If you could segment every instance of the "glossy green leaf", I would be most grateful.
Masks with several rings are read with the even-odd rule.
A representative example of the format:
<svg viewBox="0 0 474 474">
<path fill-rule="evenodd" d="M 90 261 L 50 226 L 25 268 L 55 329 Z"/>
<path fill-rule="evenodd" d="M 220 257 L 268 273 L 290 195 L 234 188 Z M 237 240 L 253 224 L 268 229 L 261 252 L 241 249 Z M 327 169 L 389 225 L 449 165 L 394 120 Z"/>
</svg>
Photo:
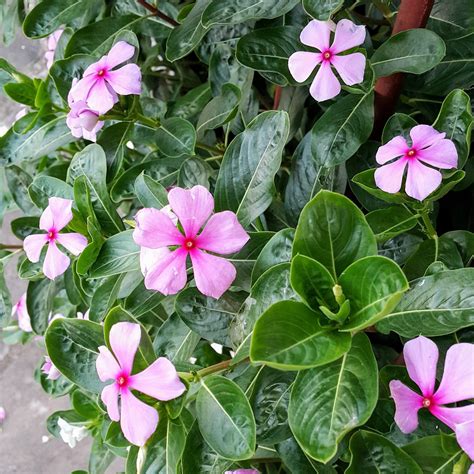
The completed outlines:
<svg viewBox="0 0 474 474">
<path fill-rule="evenodd" d="M 214 169 L 206 162 L 203 159 L 196 156 L 187 158 L 182 164 L 179 170 L 177 180 L 178 186 L 189 189 L 194 186 L 199 185 L 209 188 L 209 180 L 215 173 Z"/>
<path fill-rule="evenodd" d="M 90 307 L 89 319 L 96 322 L 102 321 L 105 317 L 107 313 L 114 305 L 118 295 L 124 276 L 124 274 L 118 274 L 105 279 L 101 285 L 97 287 L 92 297 Z"/>
<path fill-rule="evenodd" d="M 73 200 L 73 188 L 65 182 L 57 178 L 50 176 L 44 176 L 42 175 L 35 177 L 28 189 L 28 192 L 31 199 L 39 209 L 45 209 L 48 205 L 48 201 L 50 197 L 59 197 Z"/>
<path fill-rule="evenodd" d="M 26 301 L 28 313 L 30 315 L 31 325 L 34 332 L 39 335 L 43 335 L 48 327 L 49 320 L 53 307 L 53 299 L 57 289 L 55 282 L 44 277 L 43 279 L 29 282 L 26 294 Z"/>
<path fill-rule="evenodd" d="M 0 329 L 6 326 L 10 323 L 12 307 L 12 303 L 10 293 L 6 284 L 4 268 L 4 264 L 0 260 Z"/>
<path fill-rule="evenodd" d="M 143 173 L 141 173 L 135 181 L 135 192 L 139 200 L 144 207 L 152 207 L 158 209 L 165 207 L 168 203 L 167 191 L 161 184 Z"/>
<path fill-rule="evenodd" d="M 344 3 L 343 0 L 303 0 L 303 6 L 306 12 L 314 18 L 318 20 L 325 21 L 330 20 L 332 15 L 340 9 Z"/>
<path fill-rule="evenodd" d="M 202 111 L 204 107 L 212 98 L 211 90 L 209 84 L 206 83 L 192 89 L 182 96 L 180 96 L 168 111 L 167 116 L 170 117 L 179 117 L 185 119 L 194 123 L 195 117 Z M 172 31 L 177 31 L 177 27 L 176 29 Z"/>
<path fill-rule="evenodd" d="M 37 214 L 38 210 L 31 200 L 28 194 L 28 188 L 32 182 L 32 178 L 28 173 L 18 166 L 14 165 L 11 165 L 5 168 L 5 174 L 9 190 L 17 206 L 26 214 Z"/>
<path fill-rule="evenodd" d="M 415 227 L 418 221 L 418 217 L 404 207 L 398 206 L 392 206 L 387 208 L 373 211 L 367 214 L 366 217 L 367 221 L 375 235 L 378 242 L 384 242 L 398 235 L 408 231 Z"/>
<path fill-rule="evenodd" d="M 325 466 L 315 461 L 304 452 L 293 437 L 291 437 L 286 440 L 276 445 L 275 448 L 281 458 L 283 463 L 288 470 L 292 474 L 335 474 L 336 470 L 331 466 L 327 465 Z"/>
<path fill-rule="evenodd" d="M 170 157 L 176 157 L 188 154 L 193 154 L 196 140 L 196 132 L 192 124 L 186 120 L 176 117 L 162 121 L 160 128 L 157 131 L 157 145 L 163 154 Z"/>
<path fill-rule="evenodd" d="M 404 137 L 408 142 L 411 142 L 411 138 L 409 133 L 411 129 L 418 124 L 415 119 L 408 115 L 401 113 L 395 113 L 388 119 L 384 127 L 382 134 L 382 143 L 386 143 L 393 138 L 400 135 Z"/>
</svg>

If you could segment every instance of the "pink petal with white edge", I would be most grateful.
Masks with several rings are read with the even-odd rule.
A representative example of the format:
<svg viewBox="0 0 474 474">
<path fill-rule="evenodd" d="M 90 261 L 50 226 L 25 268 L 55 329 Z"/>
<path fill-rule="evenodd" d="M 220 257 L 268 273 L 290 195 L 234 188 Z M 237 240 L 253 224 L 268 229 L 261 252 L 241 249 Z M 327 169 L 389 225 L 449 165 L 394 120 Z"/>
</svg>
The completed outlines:
<svg viewBox="0 0 474 474">
<path fill-rule="evenodd" d="M 23 248 L 25 252 L 27 257 L 31 262 L 35 263 L 39 261 L 41 253 L 43 246 L 47 243 L 48 239 L 46 234 L 31 234 L 25 238 L 23 244 Z"/>
<path fill-rule="evenodd" d="M 209 219 L 202 232 L 195 241 L 198 248 L 221 254 L 230 254 L 239 251 L 248 241 L 250 237 L 239 222 L 235 213 L 230 211 L 224 211 L 215 214 Z"/>
<path fill-rule="evenodd" d="M 186 265 L 187 253 L 184 249 L 180 248 L 171 253 L 166 257 L 150 266 L 145 276 L 145 288 L 158 291 L 164 295 L 175 294 L 182 290 L 186 284 L 187 280 Z"/>
<path fill-rule="evenodd" d="M 421 124 L 414 127 L 410 130 L 410 136 L 412 140 L 412 146 L 419 150 L 428 147 L 445 138 L 445 133 L 439 132 L 431 126 L 425 124 Z"/>
<path fill-rule="evenodd" d="M 456 168 L 458 163 L 458 156 L 456 148 L 453 142 L 447 139 L 442 139 L 429 147 L 422 150 L 417 151 L 417 158 L 427 164 L 443 169 L 447 169 Z"/>
<path fill-rule="evenodd" d="M 171 252 L 165 247 L 157 249 L 152 249 L 145 247 L 140 247 L 140 267 L 143 275 L 146 276 L 150 269 L 151 269 L 164 259 L 164 258 L 168 257 Z"/>
<path fill-rule="evenodd" d="M 361 83 L 364 77 L 366 58 L 362 53 L 355 53 L 343 56 L 335 55 L 331 58 L 331 63 L 336 69 L 341 78 L 345 84 L 350 85 Z"/>
<path fill-rule="evenodd" d="M 451 346 L 448 350 L 446 356 L 443 376 L 435 396 L 436 403 L 441 404 L 447 404 L 466 400 L 474 398 L 474 344 L 468 343 L 461 343 Z"/>
<path fill-rule="evenodd" d="M 99 354 L 96 360 L 96 368 L 99 378 L 103 382 L 110 380 L 115 380 L 121 371 L 121 369 L 116 359 L 109 349 L 105 346 L 101 346 L 97 349 L 99 350 Z"/>
<path fill-rule="evenodd" d="M 452 429 L 455 430 L 456 426 L 465 422 L 474 420 L 474 404 L 470 404 L 462 407 L 456 407 L 452 408 L 441 406 L 434 406 L 430 408 L 430 412 L 437 418 Z"/>
<path fill-rule="evenodd" d="M 86 99 L 89 106 L 92 110 L 96 111 L 100 114 L 104 114 L 113 108 L 114 104 L 119 100 L 116 94 L 108 88 L 103 78 L 101 78 L 96 80 L 95 84 L 90 88 L 89 93 Z"/>
<path fill-rule="evenodd" d="M 143 208 L 135 215 L 136 227 L 133 233 L 133 239 L 138 245 L 154 249 L 175 245 L 180 245 L 184 242 L 184 238 L 170 218 L 166 213 L 153 208 Z"/>
<path fill-rule="evenodd" d="M 122 370 L 129 374 L 131 373 L 136 352 L 140 343 L 141 335 L 141 329 L 139 324 L 124 322 L 120 322 L 113 325 L 109 334 L 109 340 L 112 351 L 117 359 Z"/>
<path fill-rule="evenodd" d="M 113 46 L 109 52 L 105 57 L 105 62 L 108 67 L 111 68 L 123 63 L 133 57 L 135 51 L 135 47 L 123 41 L 119 41 Z"/>
<path fill-rule="evenodd" d="M 408 195 L 413 198 L 422 201 L 429 195 L 438 188 L 442 181 L 442 176 L 440 172 L 424 165 L 415 159 L 410 161 L 408 164 L 408 170 L 405 190 Z"/>
<path fill-rule="evenodd" d="M 120 419 L 119 409 L 118 402 L 119 391 L 117 386 L 114 382 L 113 384 L 107 386 L 102 390 L 101 395 L 101 400 L 105 405 L 107 409 L 108 414 L 111 420 L 118 422 Z"/>
<path fill-rule="evenodd" d="M 403 175 L 408 161 L 404 158 L 400 158 L 399 160 L 382 166 L 376 169 L 374 176 L 376 185 L 382 190 L 388 193 L 396 193 L 400 191 L 402 184 Z"/>
<path fill-rule="evenodd" d="M 78 233 L 64 233 L 57 235 L 57 242 L 63 246 L 68 250 L 75 256 L 79 255 L 85 248 L 87 246 L 88 242 L 86 237 Z"/>
<path fill-rule="evenodd" d="M 289 58 L 288 63 L 288 67 L 291 74 L 296 81 L 300 83 L 306 81 L 310 76 L 314 70 L 317 65 L 321 62 L 321 53 L 301 52 L 294 52 Z"/>
<path fill-rule="evenodd" d="M 139 67 L 135 64 L 128 64 L 117 70 L 108 72 L 106 80 L 118 95 L 140 95 L 141 91 L 141 72 Z"/>
<path fill-rule="evenodd" d="M 300 41 L 304 44 L 315 48 L 322 52 L 330 47 L 330 36 L 331 32 L 335 30 L 335 24 L 331 21 L 326 21 L 312 20 L 302 31 L 300 35 Z"/>
<path fill-rule="evenodd" d="M 217 299 L 221 297 L 223 293 L 229 289 L 236 276 L 236 270 L 234 266 L 224 258 L 213 256 L 196 249 L 190 252 L 196 285 L 200 292 L 207 296 Z"/>
<path fill-rule="evenodd" d="M 362 25 L 358 26 L 351 21 L 346 19 L 337 22 L 334 40 L 330 50 L 335 54 L 339 53 L 363 44 L 366 36 L 366 28 Z"/>
<path fill-rule="evenodd" d="M 423 397 L 414 392 L 400 381 L 396 380 L 392 380 L 389 385 L 391 396 L 394 400 L 396 409 L 395 414 L 395 422 L 403 433 L 407 434 L 415 430 L 418 426 L 418 412 L 422 407 Z"/>
<path fill-rule="evenodd" d="M 409 149 L 409 147 L 404 137 L 400 136 L 396 136 L 390 140 L 385 144 L 379 147 L 376 154 L 376 161 L 380 164 L 384 164 L 396 158 L 404 155 Z"/>
<path fill-rule="evenodd" d="M 120 422 L 122 431 L 126 439 L 131 443 L 138 446 L 143 446 L 152 435 L 156 429 L 159 420 L 157 411 L 153 408 L 136 398 L 128 389 L 121 393 L 121 405 Z"/>
<path fill-rule="evenodd" d="M 69 266 L 70 262 L 70 258 L 65 254 L 59 250 L 55 242 L 49 242 L 47 251 L 43 266 L 43 272 L 46 277 L 52 280 L 61 275 L 66 271 Z"/>
<path fill-rule="evenodd" d="M 73 218 L 72 209 L 72 200 L 55 197 L 51 197 L 48 201 L 48 206 L 41 215 L 40 222 L 40 228 L 47 231 L 53 228 L 58 232 L 64 228 Z"/>
<path fill-rule="evenodd" d="M 313 98 L 318 101 L 324 101 L 333 98 L 339 94 L 341 90 L 341 87 L 339 82 L 332 70 L 330 64 L 327 62 L 323 62 L 320 67 L 310 88 L 310 93 Z"/>
<path fill-rule="evenodd" d="M 429 397 L 433 396 L 436 379 L 436 371 L 439 355 L 438 346 L 432 341 L 424 336 L 420 336 L 407 342 L 404 347 L 403 352 L 404 357 L 408 373 L 410 377 L 418 386 L 425 397 Z"/>
<path fill-rule="evenodd" d="M 168 199 L 172 210 L 177 216 L 185 232 L 186 237 L 190 238 L 194 238 L 198 232 L 210 216 L 214 207 L 214 200 L 210 192 L 203 186 L 198 185 L 188 190 L 178 187 L 171 189 L 168 195 Z"/>
<path fill-rule="evenodd" d="M 474 420 L 459 424 L 455 428 L 456 437 L 457 441 L 463 450 L 469 457 L 474 462 Z M 474 464 L 470 468 L 469 473 L 474 472 Z"/>
<path fill-rule="evenodd" d="M 178 397 L 184 393 L 186 388 L 179 378 L 176 370 L 173 364 L 166 358 L 160 357 L 142 372 L 134 375 L 130 378 L 130 388 L 141 392 L 152 397 L 162 401 L 167 401 Z"/>
</svg>

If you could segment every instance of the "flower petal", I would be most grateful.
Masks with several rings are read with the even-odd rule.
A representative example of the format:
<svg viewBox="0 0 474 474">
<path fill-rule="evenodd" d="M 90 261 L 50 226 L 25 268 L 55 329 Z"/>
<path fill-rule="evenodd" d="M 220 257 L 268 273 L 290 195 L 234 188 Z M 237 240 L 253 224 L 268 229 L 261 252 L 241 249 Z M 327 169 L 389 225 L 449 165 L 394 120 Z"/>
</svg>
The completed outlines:
<svg viewBox="0 0 474 474">
<path fill-rule="evenodd" d="M 57 232 L 63 229 L 73 218 L 72 209 L 72 200 L 55 197 L 51 197 L 48 201 L 48 206 L 41 215 L 40 222 L 40 228 L 44 230 L 49 231 L 52 227 Z"/>
<path fill-rule="evenodd" d="M 171 253 L 168 248 L 164 247 L 157 249 L 153 249 L 145 247 L 140 247 L 140 264 L 141 270 L 143 275 L 146 276 L 149 270 L 151 269 L 165 258 Z"/>
<path fill-rule="evenodd" d="M 395 422 L 403 433 L 407 434 L 415 430 L 418 426 L 418 412 L 422 405 L 423 397 L 419 395 L 398 380 L 392 380 L 389 385 L 392 399 L 394 399 L 396 408 L 395 415 Z"/>
<path fill-rule="evenodd" d="M 346 19 L 337 22 L 334 40 L 330 50 L 335 54 L 339 53 L 360 45 L 364 42 L 366 35 L 366 28 L 362 25 L 358 26 L 351 21 Z"/>
<path fill-rule="evenodd" d="M 417 200 L 422 201 L 430 194 L 438 188 L 442 180 L 442 176 L 440 172 L 424 165 L 415 159 L 410 161 L 408 164 L 408 170 L 406 184 L 405 188 L 407 195 Z"/>
<path fill-rule="evenodd" d="M 126 439 L 131 443 L 138 446 L 143 446 L 152 435 L 156 429 L 159 420 L 157 411 L 134 396 L 131 391 L 126 390 L 121 393 L 121 415 L 120 420 L 122 431 Z"/>
<path fill-rule="evenodd" d="M 400 190 L 402 183 L 403 176 L 407 162 L 406 158 L 402 158 L 392 163 L 386 164 L 376 169 L 374 176 L 375 182 L 377 186 L 384 191 L 388 193 L 396 193 Z"/>
<path fill-rule="evenodd" d="M 340 83 L 334 74 L 329 63 L 327 62 L 323 62 L 320 67 L 310 88 L 310 93 L 315 100 L 320 101 L 324 101 L 332 98 L 336 96 L 340 93 L 341 89 Z"/>
<path fill-rule="evenodd" d="M 103 382 L 113 379 L 116 379 L 117 375 L 122 371 L 116 359 L 109 349 L 105 346 L 98 346 L 99 354 L 96 360 L 96 368 L 99 378 Z"/>
<path fill-rule="evenodd" d="M 198 232 L 205 223 L 213 211 L 214 205 L 214 200 L 210 192 L 203 186 L 198 185 L 188 190 L 176 187 L 171 190 L 168 195 L 169 203 L 173 211 L 177 216 L 185 232 L 186 237 L 190 238 L 194 238 Z"/>
<path fill-rule="evenodd" d="M 474 420 L 474 404 L 470 404 L 465 406 L 453 408 L 435 405 L 430 410 L 431 413 L 441 421 L 455 431 L 457 425 L 470 421 Z"/>
<path fill-rule="evenodd" d="M 234 266 L 224 258 L 213 256 L 196 249 L 190 252 L 196 285 L 200 292 L 206 295 L 217 299 L 221 297 L 223 293 L 229 289 L 236 276 L 236 270 Z"/>
<path fill-rule="evenodd" d="M 239 222 L 235 213 L 230 211 L 223 211 L 213 215 L 206 224 L 202 232 L 196 239 L 196 244 L 198 248 L 222 254 L 230 254 L 239 251 L 248 241 L 250 237 Z"/>
<path fill-rule="evenodd" d="M 436 370 L 438 361 L 439 353 L 437 345 L 429 339 L 422 336 L 416 338 L 407 342 L 404 347 L 403 352 L 404 357 L 408 373 L 410 377 L 418 386 L 425 397 L 429 397 L 433 396 L 436 379 Z"/>
<path fill-rule="evenodd" d="M 364 77 L 366 58 L 363 53 L 355 53 L 342 56 L 334 55 L 331 59 L 331 63 L 336 69 L 341 78 L 345 84 L 350 85 L 361 83 Z"/>
<path fill-rule="evenodd" d="M 25 332 L 32 332 L 31 321 L 27 308 L 26 301 L 26 292 L 22 297 L 23 302 L 18 308 L 17 312 L 18 324 L 19 328 Z"/>
<path fill-rule="evenodd" d="M 49 242 L 47 251 L 43 266 L 43 272 L 45 276 L 52 280 L 61 275 L 66 271 L 69 266 L 70 262 L 70 258 L 65 254 L 59 250 L 55 242 Z"/>
<path fill-rule="evenodd" d="M 463 450 L 469 457 L 474 462 L 474 420 L 457 425 L 455 428 L 456 438 L 460 446 Z M 472 465 L 468 473 L 474 472 L 474 465 Z"/>
<path fill-rule="evenodd" d="M 43 247 L 48 241 L 47 234 L 31 234 L 25 238 L 23 244 L 23 248 L 25 252 L 27 257 L 31 262 L 35 263 L 39 261 L 41 253 Z"/>
<path fill-rule="evenodd" d="M 141 72 L 139 67 L 135 64 L 128 64 L 117 70 L 108 72 L 107 75 L 106 80 L 118 95 L 129 95 L 131 94 L 140 95 L 141 91 Z"/>
<path fill-rule="evenodd" d="M 63 246 L 68 250 L 75 256 L 79 255 L 85 248 L 87 246 L 88 242 L 86 237 L 78 233 L 64 233 L 57 235 L 57 242 Z"/>
<path fill-rule="evenodd" d="M 435 395 L 436 404 L 447 404 L 466 400 L 474 398 L 474 344 L 468 343 L 460 343 L 452 345 L 448 350 L 446 356 L 443 376 L 441 382 Z"/>
<path fill-rule="evenodd" d="M 315 48 L 322 52 L 330 47 L 330 34 L 335 28 L 335 24 L 331 21 L 326 21 L 312 20 L 302 31 L 300 35 L 300 41 L 304 44 Z"/>
<path fill-rule="evenodd" d="M 106 406 L 108 414 L 111 420 L 118 422 L 120 418 L 118 403 L 118 399 L 119 391 L 117 386 L 114 382 L 113 384 L 107 386 L 102 390 L 101 395 L 101 400 Z"/>
<path fill-rule="evenodd" d="M 143 208 L 135 215 L 136 227 L 133 233 L 133 239 L 138 245 L 155 249 L 175 245 L 181 245 L 185 239 L 167 214 L 154 208 Z"/>
<path fill-rule="evenodd" d="M 392 160 L 405 154 L 409 148 L 404 137 L 400 136 L 396 136 L 390 140 L 385 144 L 379 147 L 376 154 L 376 161 L 380 164 L 384 164 Z"/>
<path fill-rule="evenodd" d="M 119 41 L 113 46 L 109 52 L 105 57 L 105 63 L 108 68 L 112 68 L 128 60 L 133 57 L 135 51 L 135 47 L 123 41 Z"/>
<path fill-rule="evenodd" d="M 173 364 L 167 358 L 161 357 L 140 373 L 133 375 L 130 379 L 130 388 L 141 392 L 152 397 L 162 401 L 167 401 L 178 397 L 187 389 L 181 381 Z"/>
<path fill-rule="evenodd" d="M 441 140 L 445 138 L 446 133 L 441 133 L 439 132 L 431 126 L 425 124 L 421 124 L 414 127 L 410 130 L 410 136 L 412 140 L 412 146 L 418 150 L 428 147 Z"/>
<path fill-rule="evenodd" d="M 456 148 L 453 142 L 447 139 L 442 139 L 427 148 L 417 151 L 417 158 L 426 163 L 441 169 L 447 169 L 456 168 L 458 163 L 458 156 Z"/>
<path fill-rule="evenodd" d="M 149 267 L 148 271 L 145 275 L 145 288 L 158 291 L 165 295 L 175 294 L 182 290 L 187 283 L 186 264 L 187 253 L 184 249 L 180 248 L 171 253 L 160 261 Z"/>
<path fill-rule="evenodd" d="M 139 324 L 126 322 L 120 322 L 113 325 L 109 334 L 109 340 L 112 351 L 117 359 L 122 370 L 129 374 L 131 373 L 135 355 L 139 345 L 141 337 L 141 330 Z"/>
<path fill-rule="evenodd" d="M 107 87 L 104 79 L 100 78 L 94 83 L 90 89 L 88 94 L 86 100 L 89 106 L 92 110 L 96 111 L 100 114 L 104 114 L 113 108 L 114 104 L 118 101 L 117 95 Z"/>
<path fill-rule="evenodd" d="M 291 74 L 296 81 L 300 83 L 306 81 L 314 70 L 317 65 L 321 62 L 321 53 L 301 52 L 294 52 L 289 58 L 288 63 L 288 67 Z"/>
<path fill-rule="evenodd" d="M 68 95 L 68 102 L 70 106 L 74 102 L 83 101 L 87 101 L 88 96 L 91 89 L 97 81 L 97 78 L 95 74 L 95 64 L 92 64 L 84 73 L 84 77 L 80 80 L 74 83 L 73 84 L 70 91 Z M 87 74 L 89 68 L 94 68 L 91 72 L 91 74 Z"/>
</svg>

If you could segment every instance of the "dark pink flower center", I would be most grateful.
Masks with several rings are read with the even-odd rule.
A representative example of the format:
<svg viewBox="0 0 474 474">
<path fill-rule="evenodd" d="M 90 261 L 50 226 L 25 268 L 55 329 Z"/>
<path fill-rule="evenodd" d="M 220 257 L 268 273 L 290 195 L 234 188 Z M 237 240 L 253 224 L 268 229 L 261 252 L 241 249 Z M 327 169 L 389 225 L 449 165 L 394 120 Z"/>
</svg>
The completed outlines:
<svg viewBox="0 0 474 474">
<path fill-rule="evenodd" d="M 129 377 L 127 374 L 123 373 L 122 373 L 118 375 L 116 379 L 116 382 L 119 387 L 119 388 L 124 389 L 128 387 L 129 383 Z"/>
<path fill-rule="evenodd" d="M 53 228 L 48 231 L 47 236 L 49 242 L 54 242 L 57 238 L 58 232 Z"/>
<path fill-rule="evenodd" d="M 102 69 L 98 71 L 97 74 L 99 77 L 103 77 L 106 73 L 106 70 L 104 69 Z"/>
<path fill-rule="evenodd" d="M 322 57 L 324 61 L 330 61 L 332 57 L 332 54 L 330 50 L 327 50 L 322 53 Z"/>
<path fill-rule="evenodd" d="M 430 408 L 433 404 L 433 400 L 431 398 L 425 397 L 422 401 L 422 406 L 425 408 Z"/>
<path fill-rule="evenodd" d="M 196 246 L 194 239 L 186 238 L 183 244 L 183 248 L 188 251 L 189 251 L 195 248 Z"/>
<path fill-rule="evenodd" d="M 406 156 L 409 158 L 414 158 L 416 155 L 416 150 L 414 148 L 410 148 L 406 153 Z"/>
</svg>

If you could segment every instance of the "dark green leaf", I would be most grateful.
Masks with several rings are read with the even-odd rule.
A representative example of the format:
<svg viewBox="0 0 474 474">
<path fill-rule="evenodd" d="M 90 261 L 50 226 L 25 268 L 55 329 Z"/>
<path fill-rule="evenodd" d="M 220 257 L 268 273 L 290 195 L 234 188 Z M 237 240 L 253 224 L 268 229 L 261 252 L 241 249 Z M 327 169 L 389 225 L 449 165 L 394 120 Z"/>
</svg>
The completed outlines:
<svg viewBox="0 0 474 474">
<path fill-rule="evenodd" d="M 341 8 L 343 4 L 343 0 L 303 0 L 303 6 L 306 12 L 314 18 L 318 20 L 325 21 L 330 20 L 332 15 Z"/>
<path fill-rule="evenodd" d="M 416 226 L 418 221 L 418 216 L 409 211 L 405 207 L 397 206 L 393 206 L 387 208 L 373 211 L 367 214 L 366 217 L 368 223 L 372 229 L 378 242 L 384 242 L 398 235 L 408 231 Z"/>
<path fill-rule="evenodd" d="M 139 200 L 144 207 L 160 209 L 166 206 L 168 203 L 167 191 L 161 184 L 143 173 L 141 173 L 135 181 L 135 192 Z"/>
<path fill-rule="evenodd" d="M 31 325 L 34 332 L 39 335 L 43 335 L 48 327 L 49 318 L 53 308 L 53 299 L 57 289 L 54 281 L 44 277 L 43 279 L 35 281 L 30 281 L 28 285 L 26 302 L 31 321 Z"/>
<path fill-rule="evenodd" d="M 156 133 L 157 137 L 157 145 L 163 154 L 170 157 L 177 157 L 179 156 L 193 154 L 196 140 L 196 132 L 192 124 L 186 120 L 176 117 L 175 117 L 164 120 L 161 124 Z"/>
</svg>

